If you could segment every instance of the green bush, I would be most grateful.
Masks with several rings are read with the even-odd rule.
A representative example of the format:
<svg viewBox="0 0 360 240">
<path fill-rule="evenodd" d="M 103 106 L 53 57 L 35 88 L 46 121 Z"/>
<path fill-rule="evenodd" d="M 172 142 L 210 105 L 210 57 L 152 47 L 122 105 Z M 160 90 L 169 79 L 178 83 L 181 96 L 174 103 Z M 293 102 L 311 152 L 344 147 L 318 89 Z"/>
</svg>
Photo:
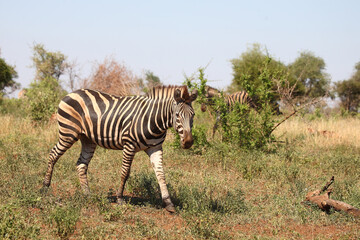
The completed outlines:
<svg viewBox="0 0 360 240">
<path fill-rule="evenodd" d="M 268 69 L 268 64 L 272 61 L 268 58 L 265 62 L 258 79 L 261 84 L 259 87 L 255 88 L 254 83 L 249 80 L 250 76 L 243 75 L 244 89 L 249 95 L 255 103 L 257 109 L 252 109 L 246 104 L 234 103 L 229 110 L 223 97 L 216 100 L 216 109 L 220 110 L 221 124 L 224 133 L 225 141 L 237 142 L 242 148 L 251 149 L 261 148 L 274 139 L 273 135 L 271 135 L 275 124 L 273 117 L 274 108 L 271 99 L 273 99 L 272 82 L 270 72 Z"/>
<path fill-rule="evenodd" d="M 37 122 L 47 122 L 53 113 L 54 114 L 57 110 L 58 105 L 62 97 L 66 95 L 66 93 L 60 86 L 58 81 L 54 78 L 49 77 L 43 80 L 32 83 L 26 94 L 29 104 L 29 109 L 30 115 L 33 120 Z"/>
<path fill-rule="evenodd" d="M 25 117 L 26 115 L 25 111 L 24 110 L 26 109 L 24 105 L 25 105 L 25 103 L 24 99 L 9 99 L 3 98 L 2 100 L 0 96 L 0 113 L 3 114 L 10 114 L 17 117 Z"/>
<path fill-rule="evenodd" d="M 251 80 L 251 76 L 243 75 L 242 78 L 244 89 L 252 99 L 256 106 L 256 109 L 251 108 L 246 104 L 242 104 L 238 103 L 232 104 L 230 109 L 222 92 L 220 97 L 213 96 L 211 108 L 215 116 L 219 117 L 223 136 L 223 141 L 228 142 L 235 143 L 242 148 L 249 149 L 256 149 L 265 147 L 269 141 L 275 140 L 271 134 L 275 126 L 274 113 L 276 103 L 272 103 L 274 96 L 272 88 L 273 84 L 272 74 L 268 67 L 272 59 L 268 58 L 263 64 L 261 71 L 256 82 L 261 83 L 257 88 Z M 191 89 L 197 89 L 199 94 L 197 101 L 202 104 L 209 104 L 209 99 L 206 99 L 205 89 L 207 81 L 204 74 L 204 69 L 200 67 L 197 79 L 189 79 L 188 77 L 184 83 Z M 199 148 L 208 145 L 204 140 Z M 201 138 L 201 140 L 206 139 L 206 138 Z"/>
</svg>

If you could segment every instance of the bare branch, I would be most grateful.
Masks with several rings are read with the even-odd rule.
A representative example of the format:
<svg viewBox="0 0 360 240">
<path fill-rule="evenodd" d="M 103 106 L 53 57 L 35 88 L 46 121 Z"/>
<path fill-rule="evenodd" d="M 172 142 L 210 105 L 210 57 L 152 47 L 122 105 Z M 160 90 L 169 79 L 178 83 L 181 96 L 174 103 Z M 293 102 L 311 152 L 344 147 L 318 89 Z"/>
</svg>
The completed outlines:
<svg viewBox="0 0 360 240">
<path fill-rule="evenodd" d="M 286 117 L 273 127 L 269 134 L 269 135 L 279 126 L 288 119 L 293 116 L 302 109 L 308 106 L 317 104 L 318 103 L 322 101 L 322 98 L 317 98 L 319 99 L 314 99 L 311 101 L 303 105 L 296 109 L 294 109 L 294 111 L 288 115 Z"/>
</svg>

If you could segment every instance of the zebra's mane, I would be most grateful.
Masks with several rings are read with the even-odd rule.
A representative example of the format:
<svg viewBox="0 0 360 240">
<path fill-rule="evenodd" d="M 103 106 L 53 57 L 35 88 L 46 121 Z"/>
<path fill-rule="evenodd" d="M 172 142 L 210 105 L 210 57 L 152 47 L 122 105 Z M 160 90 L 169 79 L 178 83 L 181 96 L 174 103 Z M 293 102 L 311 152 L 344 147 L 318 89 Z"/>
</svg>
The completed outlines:
<svg viewBox="0 0 360 240">
<path fill-rule="evenodd" d="M 169 86 L 158 86 L 151 88 L 149 92 L 145 95 L 148 97 L 152 99 L 170 99 L 174 97 L 174 93 L 176 89 L 179 89 L 181 92 L 181 98 L 185 101 L 190 101 L 190 95 L 186 86 L 175 86 L 171 85 Z"/>
</svg>

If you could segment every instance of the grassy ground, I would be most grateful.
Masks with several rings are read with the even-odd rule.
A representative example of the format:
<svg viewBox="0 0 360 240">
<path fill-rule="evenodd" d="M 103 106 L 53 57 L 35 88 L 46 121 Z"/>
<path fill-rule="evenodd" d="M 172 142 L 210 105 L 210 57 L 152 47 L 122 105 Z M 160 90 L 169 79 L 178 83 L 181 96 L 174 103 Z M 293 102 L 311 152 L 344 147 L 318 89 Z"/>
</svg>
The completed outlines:
<svg viewBox="0 0 360 240">
<path fill-rule="evenodd" d="M 41 127 L 35 126 L 28 120 L 6 115 L 0 116 L 1 127 L 0 132 L 0 239 L 140 239 L 346 239 L 360 239 L 360 220 L 340 212 L 323 213 L 314 206 L 302 203 L 307 192 L 321 188 L 331 177 L 335 176 L 333 199 L 344 201 L 360 209 L 360 120 L 355 118 L 308 119 L 299 117 L 288 120 L 274 132 L 279 142 L 272 144 L 264 151 L 244 151 L 229 143 L 222 143 L 218 132 L 215 139 L 211 138 L 211 123 L 208 116 L 198 113 L 195 120 L 195 127 L 205 122 L 206 134 L 209 144 L 202 142 L 189 151 L 174 149 L 173 144 L 174 136 L 170 133 L 164 147 L 165 172 L 171 196 L 178 212 L 171 215 L 162 209 L 158 185 L 146 154 L 138 153 L 135 158 L 125 192 L 128 204 L 120 206 L 113 203 L 116 190 L 120 182 L 121 151 L 114 151 L 98 148 L 89 168 L 89 183 L 92 192 L 90 196 L 82 196 L 75 167 L 80 150 L 80 143 L 75 144 L 59 161 L 55 167 L 51 188 L 47 194 L 39 193 L 47 165 L 47 155 L 57 140 L 56 124 L 52 123 Z"/>
</svg>

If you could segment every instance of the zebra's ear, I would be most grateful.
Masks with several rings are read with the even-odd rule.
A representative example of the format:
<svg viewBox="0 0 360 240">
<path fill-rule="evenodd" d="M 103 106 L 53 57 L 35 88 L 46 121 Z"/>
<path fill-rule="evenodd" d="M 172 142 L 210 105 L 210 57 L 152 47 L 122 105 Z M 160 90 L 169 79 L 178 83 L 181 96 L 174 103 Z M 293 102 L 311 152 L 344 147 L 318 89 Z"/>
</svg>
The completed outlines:
<svg viewBox="0 0 360 240">
<path fill-rule="evenodd" d="M 198 91 L 195 89 L 194 89 L 191 94 L 190 101 L 191 99 L 191 103 L 192 102 L 196 99 L 198 95 Z"/>
<path fill-rule="evenodd" d="M 181 91 L 178 89 L 176 89 L 174 93 L 174 98 L 177 103 L 179 103 L 183 101 L 183 99 L 181 97 Z"/>
</svg>

